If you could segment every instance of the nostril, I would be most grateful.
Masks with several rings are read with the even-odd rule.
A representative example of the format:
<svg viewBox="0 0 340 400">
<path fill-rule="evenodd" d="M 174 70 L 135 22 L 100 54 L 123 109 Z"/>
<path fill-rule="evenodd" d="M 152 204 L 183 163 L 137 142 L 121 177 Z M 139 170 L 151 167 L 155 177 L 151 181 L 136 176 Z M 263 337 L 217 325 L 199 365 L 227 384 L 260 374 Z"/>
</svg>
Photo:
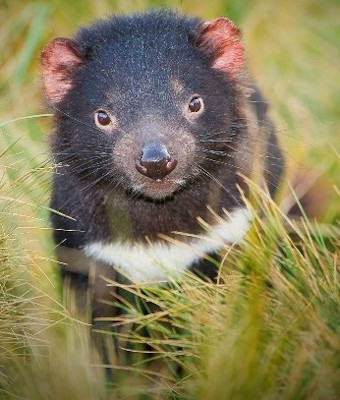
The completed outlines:
<svg viewBox="0 0 340 400">
<path fill-rule="evenodd" d="M 147 169 L 146 167 L 142 165 L 140 160 L 137 160 L 135 164 L 137 171 L 144 175 L 147 175 Z"/>
<path fill-rule="evenodd" d="M 159 180 L 163 178 L 172 172 L 175 168 L 177 164 L 177 160 L 172 159 L 165 146 L 161 143 L 155 142 L 151 142 L 144 146 L 140 159 L 136 161 L 136 169 L 142 174 L 150 178 L 155 180 Z"/>
<path fill-rule="evenodd" d="M 178 162 L 176 161 L 178 160 L 172 159 L 170 158 L 167 162 L 165 167 L 168 172 L 169 175 L 176 167 Z"/>
</svg>

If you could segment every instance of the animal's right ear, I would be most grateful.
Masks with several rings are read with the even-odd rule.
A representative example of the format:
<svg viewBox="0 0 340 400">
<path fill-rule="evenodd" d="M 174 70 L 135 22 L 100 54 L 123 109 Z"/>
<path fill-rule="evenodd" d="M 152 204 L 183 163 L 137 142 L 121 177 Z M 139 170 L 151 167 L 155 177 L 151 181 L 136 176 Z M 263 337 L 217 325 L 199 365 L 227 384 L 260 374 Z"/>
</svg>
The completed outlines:
<svg viewBox="0 0 340 400">
<path fill-rule="evenodd" d="M 76 42 L 67 38 L 56 38 L 49 43 L 41 53 L 42 72 L 43 84 L 45 93 L 47 100 L 53 104 L 60 102 L 66 95 L 73 86 L 75 74 L 84 63 L 84 58 L 81 54 Z"/>
</svg>

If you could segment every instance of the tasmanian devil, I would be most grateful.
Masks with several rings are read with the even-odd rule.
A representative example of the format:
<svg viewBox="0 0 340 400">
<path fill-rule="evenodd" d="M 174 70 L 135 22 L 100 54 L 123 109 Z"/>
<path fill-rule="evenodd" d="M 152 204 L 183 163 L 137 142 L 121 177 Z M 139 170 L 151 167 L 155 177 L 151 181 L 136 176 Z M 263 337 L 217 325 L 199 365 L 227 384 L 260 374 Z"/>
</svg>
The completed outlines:
<svg viewBox="0 0 340 400">
<path fill-rule="evenodd" d="M 229 19 L 219 18 L 207 22 L 168 11 L 153 11 L 129 16 L 113 16 L 80 29 L 74 39 L 57 38 L 50 42 L 42 52 L 43 82 L 47 105 L 53 110 L 55 119 L 51 142 L 51 149 L 55 167 L 51 206 L 56 211 L 50 215 L 64 277 L 70 277 L 78 288 L 91 286 L 100 274 L 112 277 L 117 271 L 133 282 L 165 281 L 188 269 L 195 269 L 209 276 L 213 275 L 214 266 L 204 259 L 213 256 L 226 244 L 238 243 L 248 228 L 249 216 L 239 189 L 247 193 L 244 177 L 261 176 L 273 194 L 283 171 L 283 161 L 274 130 L 266 115 L 267 105 L 247 74 L 245 53 L 240 37 L 240 32 Z M 105 297 L 105 284 L 97 283 L 94 298 Z"/>
</svg>

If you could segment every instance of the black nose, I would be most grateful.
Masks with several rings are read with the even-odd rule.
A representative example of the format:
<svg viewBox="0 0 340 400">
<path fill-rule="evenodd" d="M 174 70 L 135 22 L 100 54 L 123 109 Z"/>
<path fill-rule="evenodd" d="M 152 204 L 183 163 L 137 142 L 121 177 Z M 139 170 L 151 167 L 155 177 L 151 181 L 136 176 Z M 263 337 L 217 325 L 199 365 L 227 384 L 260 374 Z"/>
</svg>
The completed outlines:
<svg viewBox="0 0 340 400">
<path fill-rule="evenodd" d="M 177 164 L 177 160 L 172 159 L 166 148 L 162 143 L 156 142 L 150 142 L 144 146 L 140 159 L 136 161 L 136 169 L 142 174 L 152 179 L 156 180 L 160 180 L 172 172 L 175 168 Z"/>
</svg>

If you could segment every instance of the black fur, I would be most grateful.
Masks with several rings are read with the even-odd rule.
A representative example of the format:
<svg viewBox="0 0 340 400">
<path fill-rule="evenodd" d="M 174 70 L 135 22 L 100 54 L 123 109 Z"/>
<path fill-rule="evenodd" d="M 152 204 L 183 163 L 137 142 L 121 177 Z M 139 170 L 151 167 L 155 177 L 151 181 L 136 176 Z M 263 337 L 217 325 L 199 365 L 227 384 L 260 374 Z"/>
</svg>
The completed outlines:
<svg viewBox="0 0 340 400">
<path fill-rule="evenodd" d="M 142 239 L 146 236 L 156 240 L 158 233 L 170 234 L 173 230 L 195 233 L 200 229 L 196 221 L 197 216 L 205 216 L 208 197 L 213 190 L 218 190 L 217 209 L 224 207 L 231 209 L 241 201 L 235 186 L 237 181 L 233 159 L 228 157 L 234 150 L 229 144 L 243 134 L 244 126 L 237 122 L 241 119 L 235 85 L 225 75 L 210 68 L 209 61 L 194 45 L 194 32 L 199 20 L 161 12 L 127 17 L 116 17 L 101 21 L 88 28 L 82 28 L 75 39 L 86 58 L 86 66 L 77 73 L 74 87 L 56 110 L 56 131 L 53 136 L 52 151 L 57 167 L 55 172 L 51 207 L 66 215 L 73 217 L 75 221 L 56 214 L 51 215 L 56 242 L 72 247 L 80 247 L 91 240 L 125 238 Z M 165 128 L 189 130 L 197 141 L 196 161 L 215 178 L 215 181 L 203 173 L 193 179 L 189 178 L 186 187 L 165 200 L 155 201 L 130 192 L 126 177 L 117 170 L 111 151 L 118 138 L 135 128 L 144 117 L 160 119 Z M 206 110 L 199 123 L 193 126 L 181 116 L 181 107 L 192 93 L 201 93 L 204 97 Z M 102 132 L 94 125 L 93 114 L 97 108 L 113 109 L 120 126 L 115 135 L 108 135 Z M 185 91 L 181 96 L 175 95 L 169 83 L 175 78 L 184 83 Z"/>
<path fill-rule="evenodd" d="M 271 192 L 275 192 L 283 167 L 282 155 L 274 131 L 267 119 L 267 107 L 256 87 L 248 100 L 242 86 L 247 86 L 249 82 L 236 81 L 230 74 L 211 68 L 210 55 L 196 46 L 198 28 L 203 21 L 169 12 L 151 12 L 144 14 L 109 18 L 79 31 L 75 38 L 75 43 L 84 62 L 74 75 L 72 88 L 60 102 L 51 105 L 55 113 L 55 126 L 51 145 L 53 158 L 56 164 L 51 205 L 59 213 L 51 213 L 51 219 L 56 243 L 81 250 L 86 244 L 95 240 L 107 241 L 126 240 L 137 242 L 157 240 L 160 233 L 170 236 L 174 230 L 196 234 L 201 231 L 196 217 L 202 217 L 209 221 L 211 217 L 206 207 L 208 203 L 220 215 L 223 207 L 230 211 L 241 204 L 241 198 L 236 185 L 241 182 L 238 172 L 247 174 L 251 169 L 251 161 L 246 153 L 252 154 L 252 149 L 248 147 L 244 153 L 236 151 L 249 133 L 244 108 L 247 101 L 261 126 L 268 130 L 268 144 L 264 146 L 267 172 L 266 176 Z M 183 152 L 180 132 L 186 132 L 195 141 L 195 150 L 186 163 L 180 163 L 173 173 L 182 173 L 185 183 L 166 196 L 158 198 L 135 188 L 132 175 L 137 173 L 132 163 L 125 171 L 114 154 L 117 143 L 132 135 L 134 139 L 126 144 L 126 158 L 141 145 L 154 134 L 161 134 L 174 154 Z M 96 127 L 93 114 L 99 109 L 111 110 L 117 120 L 117 127 L 111 135 Z M 183 108 L 194 93 L 203 97 L 205 106 L 204 113 L 192 123 L 183 116 Z M 203 262 L 192 267 L 210 274 L 211 269 Z M 182 90 L 174 91 L 174 80 L 182 83 Z M 88 274 L 86 268 L 81 274 Z"/>
</svg>

